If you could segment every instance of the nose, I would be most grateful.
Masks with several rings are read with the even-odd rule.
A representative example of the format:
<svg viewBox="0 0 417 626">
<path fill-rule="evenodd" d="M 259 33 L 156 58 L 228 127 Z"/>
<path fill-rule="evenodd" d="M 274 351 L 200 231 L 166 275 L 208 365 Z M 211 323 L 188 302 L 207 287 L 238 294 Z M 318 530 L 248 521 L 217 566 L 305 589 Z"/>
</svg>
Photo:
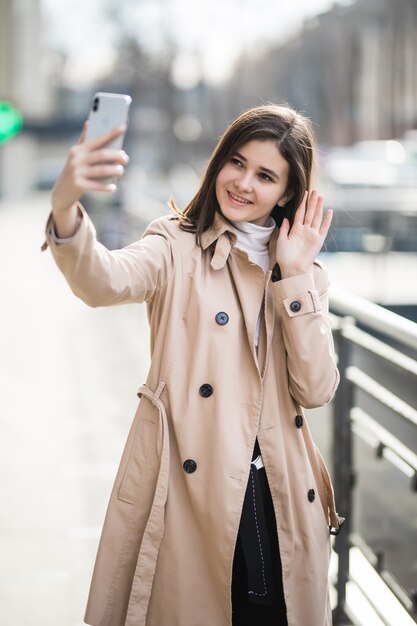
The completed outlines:
<svg viewBox="0 0 417 626">
<path fill-rule="evenodd" d="M 253 186 L 251 174 L 249 171 L 242 171 L 236 177 L 234 181 L 235 188 L 243 192 L 250 192 L 253 190 Z"/>
</svg>

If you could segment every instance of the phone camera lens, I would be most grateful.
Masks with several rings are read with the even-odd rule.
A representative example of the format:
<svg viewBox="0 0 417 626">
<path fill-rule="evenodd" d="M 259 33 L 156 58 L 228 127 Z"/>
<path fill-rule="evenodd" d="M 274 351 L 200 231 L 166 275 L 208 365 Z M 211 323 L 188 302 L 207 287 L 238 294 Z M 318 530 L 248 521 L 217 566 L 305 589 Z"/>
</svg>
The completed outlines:
<svg viewBox="0 0 417 626">
<path fill-rule="evenodd" d="M 94 97 L 93 104 L 93 111 L 97 111 L 99 106 L 99 99 L 97 96 L 95 99 Z"/>
</svg>

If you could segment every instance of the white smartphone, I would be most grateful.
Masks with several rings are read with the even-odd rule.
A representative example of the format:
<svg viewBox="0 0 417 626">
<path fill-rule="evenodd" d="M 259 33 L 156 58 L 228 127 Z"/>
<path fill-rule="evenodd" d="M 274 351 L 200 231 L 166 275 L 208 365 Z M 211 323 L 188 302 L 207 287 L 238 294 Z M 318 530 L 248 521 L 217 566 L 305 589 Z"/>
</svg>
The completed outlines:
<svg viewBox="0 0 417 626">
<path fill-rule="evenodd" d="M 129 108 L 132 101 L 130 95 L 100 92 L 94 94 L 88 118 L 88 123 L 85 140 L 87 141 L 120 126 L 127 126 L 128 120 Z M 122 134 L 105 146 L 117 150 L 122 148 L 124 140 L 124 134 Z"/>
</svg>

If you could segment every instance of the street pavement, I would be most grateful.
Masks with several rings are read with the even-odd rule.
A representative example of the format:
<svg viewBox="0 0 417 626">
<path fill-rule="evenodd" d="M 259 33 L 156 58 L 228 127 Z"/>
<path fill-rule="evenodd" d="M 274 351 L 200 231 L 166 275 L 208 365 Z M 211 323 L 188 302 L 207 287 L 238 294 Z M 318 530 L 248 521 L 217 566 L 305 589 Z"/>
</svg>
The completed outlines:
<svg viewBox="0 0 417 626">
<path fill-rule="evenodd" d="M 44 226 L 49 210 L 49 195 L 42 194 L 25 199 L 0 203 L 0 387 L 1 391 L 0 414 L 0 626 L 79 626 L 83 621 L 83 613 L 98 540 L 115 472 L 137 403 L 136 390 L 145 379 L 149 360 L 149 348 L 145 306 L 136 305 L 93 310 L 74 297 L 56 267 L 49 251 L 41 252 Z"/>
</svg>

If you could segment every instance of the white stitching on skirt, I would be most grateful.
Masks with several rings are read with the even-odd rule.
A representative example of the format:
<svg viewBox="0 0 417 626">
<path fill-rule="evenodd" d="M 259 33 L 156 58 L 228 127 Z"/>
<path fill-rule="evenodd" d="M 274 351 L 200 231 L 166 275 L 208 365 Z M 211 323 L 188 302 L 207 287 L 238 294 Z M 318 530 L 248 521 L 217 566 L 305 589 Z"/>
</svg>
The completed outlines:
<svg viewBox="0 0 417 626">
<path fill-rule="evenodd" d="M 259 593 L 252 591 L 248 591 L 248 594 L 251 594 L 259 596 L 263 596 L 267 595 L 267 588 L 266 584 L 264 564 L 264 560 L 258 524 L 256 508 L 255 494 L 254 479 L 253 474 L 254 470 L 252 466 L 251 466 L 250 470 L 252 486 L 253 505 L 254 509 L 256 529 L 258 538 L 259 549 L 261 558 L 262 568 L 262 576 L 265 590 L 264 593 Z"/>
</svg>

